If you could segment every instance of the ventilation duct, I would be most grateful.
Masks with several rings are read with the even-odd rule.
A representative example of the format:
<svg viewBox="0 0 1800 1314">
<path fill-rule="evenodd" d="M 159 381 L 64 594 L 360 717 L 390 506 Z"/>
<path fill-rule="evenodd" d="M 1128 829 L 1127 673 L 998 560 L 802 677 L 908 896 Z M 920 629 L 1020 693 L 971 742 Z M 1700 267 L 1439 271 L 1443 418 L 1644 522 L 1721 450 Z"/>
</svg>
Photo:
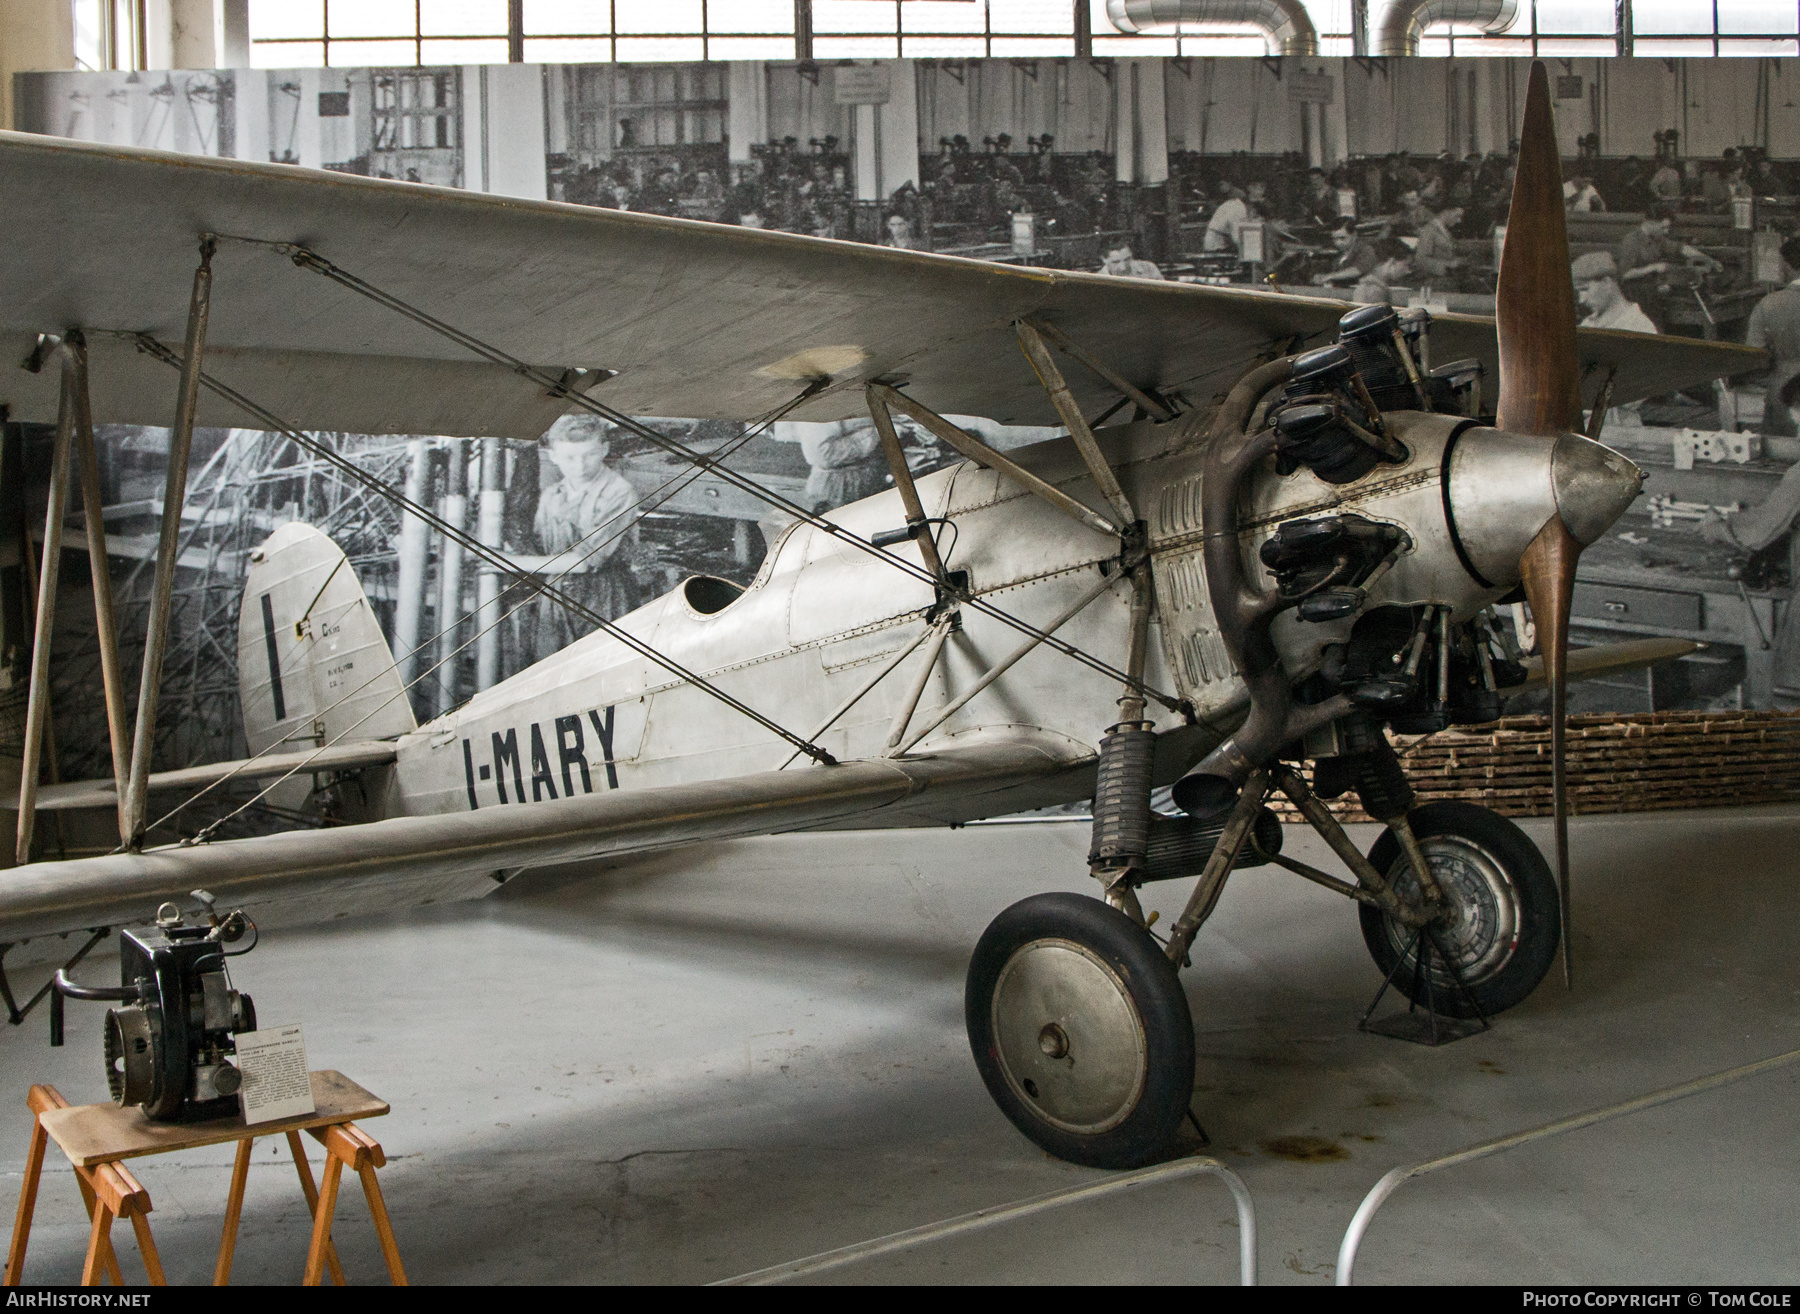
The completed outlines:
<svg viewBox="0 0 1800 1314">
<path fill-rule="evenodd" d="M 1122 33 L 1137 34 L 1153 29 L 1192 24 L 1252 26 L 1261 30 L 1271 54 L 1295 56 L 1316 56 L 1318 49 L 1318 33 L 1300 0 L 1107 0 L 1107 14 L 1114 27 Z M 1510 9 L 1517 0 L 1505 0 Z"/>
<path fill-rule="evenodd" d="M 1410 56 L 1419 54 L 1421 34 L 1429 27 L 1446 24 L 1476 28 L 1490 34 L 1502 32 L 1513 26 L 1519 11 L 1520 0 L 1373 0 L 1369 22 L 1369 57 Z"/>
</svg>

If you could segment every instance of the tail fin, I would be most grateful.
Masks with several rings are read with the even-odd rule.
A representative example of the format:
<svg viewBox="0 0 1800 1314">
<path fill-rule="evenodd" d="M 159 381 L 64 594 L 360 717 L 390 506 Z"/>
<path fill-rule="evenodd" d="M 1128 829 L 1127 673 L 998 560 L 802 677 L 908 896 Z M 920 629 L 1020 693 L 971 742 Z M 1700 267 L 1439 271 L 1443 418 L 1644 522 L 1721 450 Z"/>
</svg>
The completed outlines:
<svg viewBox="0 0 1800 1314">
<path fill-rule="evenodd" d="M 309 525 L 297 522 L 279 528 L 253 553 L 240 615 L 238 654 L 241 705 L 246 739 L 252 754 L 278 743 L 327 743 L 388 738 L 414 730 L 417 726 L 389 646 L 359 581 L 342 550 L 326 534 Z"/>
</svg>

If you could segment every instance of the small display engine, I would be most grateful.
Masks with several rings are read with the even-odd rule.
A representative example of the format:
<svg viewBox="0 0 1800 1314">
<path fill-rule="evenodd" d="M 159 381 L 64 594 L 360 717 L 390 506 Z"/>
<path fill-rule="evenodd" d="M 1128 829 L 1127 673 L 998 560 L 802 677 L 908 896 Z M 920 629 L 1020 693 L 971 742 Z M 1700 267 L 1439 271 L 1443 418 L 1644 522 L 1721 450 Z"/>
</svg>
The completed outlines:
<svg viewBox="0 0 1800 1314">
<path fill-rule="evenodd" d="M 232 1116 L 243 1077 L 233 1062 L 236 1034 L 257 1029 L 252 998 L 232 987 L 226 960 L 254 949 L 226 950 L 256 928 L 240 909 L 220 918 L 205 890 L 193 892 L 205 910 L 203 918 L 189 923 L 172 903 L 162 905 L 153 924 L 120 930 L 121 987 L 84 987 L 58 972 L 51 1000 L 51 1044 L 63 1043 L 63 998 L 119 1002 L 106 1016 L 104 1050 L 109 1090 L 119 1105 L 138 1105 L 152 1121 L 185 1122 Z"/>
</svg>

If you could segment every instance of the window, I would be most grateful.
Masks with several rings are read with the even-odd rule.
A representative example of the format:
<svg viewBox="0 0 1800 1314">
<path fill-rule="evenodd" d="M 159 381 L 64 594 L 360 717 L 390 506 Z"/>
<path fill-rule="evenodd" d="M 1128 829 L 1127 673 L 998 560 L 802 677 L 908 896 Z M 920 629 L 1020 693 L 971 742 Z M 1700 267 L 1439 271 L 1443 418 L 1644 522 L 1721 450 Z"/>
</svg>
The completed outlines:
<svg viewBox="0 0 1800 1314">
<path fill-rule="evenodd" d="M 259 67 L 439 65 L 504 62 L 512 55 L 534 63 L 635 62 L 794 58 L 795 0 L 524 0 L 516 6 L 521 26 L 509 34 L 510 0 L 250 0 L 252 64 Z M 1097 56 L 1262 55 L 1266 44 L 1256 29 L 1191 25 L 1136 37 L 1118 33 L 1106 15 L 1106 0 L 811 0 L 813 53 L 817 59 L 889 57 L 937 58 L 1073 56 L 1073 21 L 1082 11 Z M 1733 55 L 1790 56 L 1800 54 L 1797 0 L 1631 0 L 1633 53 L 1646 56 Z M 1519 17 L 1508 32 L 1493 34 L 1454 25 L 1435 26 L 1421 41 L 1421 54 L 1441 56 L 1603 56 L 1619 53 L 1615 0 L 1521 0 Z M 133 58 L 129 24 L 113 20 L 131 10 L 132 0 L 74 0 L 79 60 L 88 67 L 129 67 Z M 1325 56 L 1352 54 L 1352 0 L 1305 0 Z"/>
<path fill-rule="evenodd" d="M 507 0 L 251 0 L 252 65 L 259 67 L 432 65 L 507 61 L 509 52 Z M 522 0 L 519 52 L 528 63 L 632 62 L 794 58 L 794 0 Z M 864 58 L 1070 57 L 1076 53 L 1072 23 L 1078 0 L 812 0 L 813 52 L 817 59 Z M 1106 17 L 1105 0 L 1085 0 L 1095 55 L 1262 55 L 1265 42 L 1253 29 L 1186 28 L 1165 36 L 1122 36 Z M 1326 54 L 1350 54 L 1350 0 L 1309 0 Z M 92 6 L 107 0 L 74 0 Z"/>
<path fill-rule="evenodd" d="M 508 59 L 508 0 L 250 0 L 251 63 L 253 67 L 377 66 L 503 63 Z"/>
</svg>

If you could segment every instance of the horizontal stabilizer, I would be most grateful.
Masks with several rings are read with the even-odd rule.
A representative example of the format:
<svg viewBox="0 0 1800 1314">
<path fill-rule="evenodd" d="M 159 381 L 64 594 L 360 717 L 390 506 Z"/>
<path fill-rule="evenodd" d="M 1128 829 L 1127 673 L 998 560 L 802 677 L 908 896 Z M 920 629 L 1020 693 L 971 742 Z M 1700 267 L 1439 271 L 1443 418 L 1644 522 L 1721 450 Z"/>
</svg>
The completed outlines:
<svg viewBox="0 0 1800 1314">
<path fill-rule="evenodd" d="M 295 750 L 252 759 L 216 763 L 150 774 L 147 785 L 151 793 L 193 790 L 233 777 L 249 780 L 274 779 L 293 771 L 299 774 L 348 771 L 390 764 L 396 760 L 396 747 L 392 742 L 370 741 Z M 41 785 L 36 793 L 39 810 L 65 810 L 85 808 L 116 808 L 118 800 L 113 779 Z"/>
</svg>

